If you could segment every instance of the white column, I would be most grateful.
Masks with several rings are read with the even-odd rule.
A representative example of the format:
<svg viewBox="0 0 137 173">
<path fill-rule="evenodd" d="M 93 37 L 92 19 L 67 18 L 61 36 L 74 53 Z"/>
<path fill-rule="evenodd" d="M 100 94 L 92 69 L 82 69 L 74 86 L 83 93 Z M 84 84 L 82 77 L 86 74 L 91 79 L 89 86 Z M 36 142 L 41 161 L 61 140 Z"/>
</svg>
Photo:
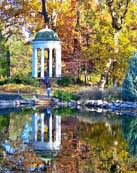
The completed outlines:
<svg viewBox="0 0 137 173">
<path fill-rule="evenodd" d="M 61 77 L 61 47 L 59 47 L 56 51 L 56 77 Z"/>
<path fill-rule="evenodd" d="M 52 77 L 52 49 L 50 47 L 49 52 L 49 77 Z"/>
<path fill-rule="evenodd" d="M 44 142 L 44 113 L 41 113 L 41 142 Z"/>
<path fill-rule="evenodd" d="M 37 113 L 34 113 L 32 116 L 32 139 L 35 143 L 37 140 L 37 131 L 38 133 L 37 120 L 38 120 Z"/>
<path fill-rule="evenodd" d="M 56 116 L 56 137 L 55 141 L 59 146 L 61 143 L 61 117 L 60 116 Z"/>
<path fill-rule="evenodd" d="M 59 127 L 58 129 L 59 137 L 59 141 L 61 145 L 61 116 L 59 116 L 58 119 L 58 123 Z"/>
<path fill-rule="evenodd" d="M 49 143 L 52 143 L 52 114 L 50 114 L 49 121 L 48 133 L 50 134 L 48 134 L 49 138 Z"/>
<path fill-rule="evenodd" d="M 44 78 L 44 49 L 42 47 L 41 52 L 41 78 Z"/>
<path fill-rule="evenodd" d="M 38 77 L 37 66 L 37 49 L 35 48 L 33 48 L 32 53 L 32 77 Z"/>
</svg>

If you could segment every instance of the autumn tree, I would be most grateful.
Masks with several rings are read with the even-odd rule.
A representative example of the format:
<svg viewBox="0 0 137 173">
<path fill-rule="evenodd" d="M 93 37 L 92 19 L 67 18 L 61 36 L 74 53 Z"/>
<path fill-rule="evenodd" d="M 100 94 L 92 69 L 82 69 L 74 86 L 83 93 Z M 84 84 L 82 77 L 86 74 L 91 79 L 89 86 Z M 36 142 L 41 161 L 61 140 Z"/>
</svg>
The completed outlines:
<svg viewBox="0 0 137 173">
<path fill-rule="evenodd" d="M 103 71 L 107 62 L 109 56 L 112 56 L 113 49 L 114 45 L 112 35 L 113 37 L 113 31 L 110 24 L 109 25 L 110 18 L 106 10 L 104 10 L 101 6 L 100 8 L 95 4 L 97 3 L 89 1 L 84 3 L 83 2 L 82 11 L 83 11 L 82 14 L 83 14 L 81 23 L 82 41 L 82 58 L 86 59 L 90 59 L 94 63 L 94 67 L 92 71 L 98 72 L 98 74 L 103 73 Z"/>
<path fill-rule="evenodd" d="M 11 63 L 11 56 L 10 52 L 11 50 L 10 45 L 13 40 L 12 41 L 13 37 L 15 37 L 19 39 L 19 40 L 24 39 L 23 30 L 22 31 L 23 26 L 30 26 L 29 24 L 33 21 L 32 18 L 34 19 L 36 16 L 34 18 L 34 11 L 35 13 L 34 6 L 32 8 L 32 5 L 30 1 L 29 2 L 23 1 L 1 1 L 0 6 L 0 20 L 2 24 L 2 35 L 5 39 L 6 40 L 5 44 L 7 53 L 6 52 L 7 66 L 8 67 L 7 74 L 8 78 L 11 74 L 11 67 L 10 69 Z M 29 14 L 28 12 L 29 10 Z M 35 6 L 36 8 L 36 5 Z"/>
<path fill-rule="evenodd" d="M 114 51 L 116 55 L 117 55 L 119 51 L 118 49 L 119 41 L 119 36 L 120 32 L 122 29 L 123 22 L 126 16 L 128 9 L 130 0 L 121 1 L 121 0 L 116 1 L 112 0 L 106 0 L 106 4 L 108 7 L 110 13 L 111 19 L 112 27 L 114 30 L 114 46 L 115 44 Z M 100 88 L 103 89 L 104 89 L 104 88 L 107 78 L 111 65 L 115 66 L 117 62 L 117 58 L 116 56 L 112 58 L 109 58 L 109 60 L 104 70 L 104 74 L 102 74 L 100 82 Z M 114 83 L 117 81 L 112 82 Z M 116 80 L 115 78 L 114 80 Z"/>
<path fill-rule="evenodd" d="M 82 52 L 82 58 L 86 58 L 91 59 L 94 63 L 95 64 L 94 68 L 97 74 L 101 75 L 99 85 L 100 83 L 100 88 L 103 89 L 106 83 L 112 84 L 116 78 L 118 83 L 123 80 L 123 75 L 125 72 L 128 60 L 129 57 L 132 51 L 136 49 L 135 43 L 136 35 L 135 37 L 136 30 L 130 29 L 129 30 L 129 26 L 134 26 L 130 23 L 136 23 L 135 8 L 136 8 L 135 4 L 131 3 L 128 3 L 128 8 L 125 3 L 120 13 L 120 10 L 113 13 L 119 13 L 116 15 L 122 15 L 121 24 L 118 26 L 114 28 L 114 25 L 116 25 L 115 20 L 117 20 L 113 18 L 114 22 L 112 26 L 112 19 L 109 9 L 106 5 L 106 1 L 98 1 L 101 3 L 94 3 L 90 1 L 90 2 L 83 3 L 83 13 L 82 11 L 83 17 L 82 26 L 89 29 L 85 37 L 84 36 L 84 32 L 83 33 L 83 38 L 82 36 L 83 41 Z M 116 8 L 118 4 L 114 3 L 115 9 L 116 11 Z M 120 34 L 115 34 L 117 33 L 116 30 Z M 86 28 L 84 31 L 86 34 Z M 131 41 L 131 37 L 133 40 L 135 41 Z M 123 8 L 125 8 L 125 12 L 124 10 Z M 118 29 L 117 27 L 119 27 L 119 31 Z"/>
<path fill-rule="evenodd" d="M 103 89 L 107 81 L 111 83 L 117 79 L 120 81 L 123 77 L 127 64 L 128 58 L 131 52 L 136 49 L 136 42 L 137 38 L 136 29 L 136 7 L 135 2 L 116 0 L 118 1 L 108 0 L 97 1 L 91 0 L 84 1 L 78 0 L 72 0 L 64 1 L 60 0 L 22 1 L 23 0 L 15 1 L 6 1 L 2 0 L 0 6 L 0 19 L 2 24 L 1 31 L 2 37 L 6 39 L 5 45 L 7 48 L 7 62 L 12 65 L 17 62 L 15 59 L 21 56 L 22 58 L 21 64 L 28 56 L 28 62 L 31 66 L 31 50 L 29 46 L 25 44 L 25 39 L 22 28 L 26 28 L 33 36 L 39 30 L 47 25 L 52 29 L 57 32 L 62 42 L 62 51 L 63 67 L 67 67 L 67 66 L 77 70 L 77 75 L 88 72 L 95 70 L 100 76 L 100 88 Z M 24 51 L 20 50 L 24 43 Z M 14 71 L 16 65 L 14 64 Z M 29 51 L 26 51 L 27 47 Z M 66 72 L 65 68 L 64 68 L 64 72 Z M 13 59 L 9 57 L 13 57 Z"/>
<path fill-rule="evenodd" d="M 26 1 L 22 1 L 21 0 L 17 2 L 16 1 L 3 1 L 1 2 L 0 7 L 2 8 L 0 10 L 0 18 L 3 24 L 2 34 L 6 39 L 7 41 L 6 45 L 7 45 L 8 48 L 8 51 L 7 51 L 7 62 L 9 62 L 9 69 L 10 69 L 10 66 L 11 58 L 10 58 L 10 51 L 12 51 L 12 50 L 10 50 L 12 48 L 10 47 L 11 42 L 13 41 L 14 42 L 15 41 L 15 36 L 17 40 L 22 40 L 23 42 L 25 42 L 25 37 L 24 37 L 22 28 L 24 28 L 27 29 L 31 34 L 34 35 L 36 31 L 37 31 L 42 28 L 45 27 L 45 23 L 48 24 L 55 31 L 57 27 L 58 33 L 62 35 L 62 33 L 65 35 L 61 36 L 63 42 L 65 40 L 65 44 L 67 43 L 68 44 L 68 40 L 67 39 L 69 34 L 72 35 L 72 30 L 71 30 L 72 21 L 71 20 L 74 17 L 70 18 L 70 22 L 68 23 L 68 27 L 69 29 L 67 29 L 67 25 L 66 28 L 64 30 L 67 29 L 66 32 L 62 31 L 61 28 L 65 24 L 66 17 L 68 13 L 70 17 L 71 15 L 73 16 L 74 14 L 72 14 L 73 5 L 71 9 L 71 0 L 67 2 L 66 1 L 62 1 L 63 0 L 57 1 L 57 0 L 54 0 L 54 1 L 46 1 L 46 0 L 42 0 L 42 1 L 28 1 L 27 3 Z M 68 33 L 67 38 L 65 34 L 67 33 L 67 30 L 70 30 Z M 69 48 L 68 51 L 70 50 L 71 45 L 69 41 Z M 63 48 L 63 52 L 65 52 L 64 49 L 65 46 Z M 62 22 L 57 22 L 57 20 Z M 44 16 L 44 20 L 43 20 L 43 16 Z M 14 43 L 15 47 L 17 47 Z M 13 48 L 14 51 L 16 50 Z M 17 50 L 18 53 L 20 52 Z M 63 14 L 66 14 L 63 16 Z M 64 54 L 64 57 L 65 57 L 65 54 Z M 71 38 L 70 36 L 69 38 Z M 12 54 L 13 55 L 13 53 Z M 14 65 L 15 66 L 15 64 Z"/>
</svg>

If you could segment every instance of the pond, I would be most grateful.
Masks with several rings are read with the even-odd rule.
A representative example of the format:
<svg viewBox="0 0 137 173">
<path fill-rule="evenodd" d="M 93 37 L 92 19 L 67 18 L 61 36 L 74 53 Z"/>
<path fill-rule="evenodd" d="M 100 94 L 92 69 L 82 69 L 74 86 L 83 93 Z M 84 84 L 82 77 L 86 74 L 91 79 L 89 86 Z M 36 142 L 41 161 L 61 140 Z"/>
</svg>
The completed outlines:
<svg viewBox="0 0 137 173">
<path fill-rule="evenodd" d="M 129 172 L 137 172 L 137 117 L 135 117 L 124 115 L 119 115 L 109 112 L 86 111 L 82 109 L 58 108 L 41 107 L 37 108 L 32 108 L 1 109 L 0 110 L 0 172 L 36 172 L 59 173 L 90 173 Z"/>
</svg>

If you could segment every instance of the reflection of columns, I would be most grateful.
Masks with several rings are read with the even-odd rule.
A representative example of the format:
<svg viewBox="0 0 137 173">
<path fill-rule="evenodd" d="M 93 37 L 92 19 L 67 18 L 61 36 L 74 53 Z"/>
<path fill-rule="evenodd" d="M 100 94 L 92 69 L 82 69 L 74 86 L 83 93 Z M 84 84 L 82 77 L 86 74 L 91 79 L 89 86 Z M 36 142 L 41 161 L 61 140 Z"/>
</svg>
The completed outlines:
<svg viewBox="0 0 137 173">
<path fill-rule="evenodd" d="M 61 77 L 61 47 L 57 49 L 56 52 L 56 77 Z"/>
<path fill-rule="evenodd" d="M 41 77 L 44 78 L 44 49 L 42 47 L 41 52 Z"/>
<path fill-rule="evenodd" d="M 38 118 L 37 113 L 36 113 L 32 115 L 32 137 L 33 141 L 37 141 L 37 135 L 38 129 L 37 122 Z"/>
<path fill-rule="evenodd" d="M 52 121 L 53 121 L 53 117 L 51 113 L 46 117 L 45 118 L 45 114 L 44 113 L 40 113 L 40 115 L 36 113 L 35 112 L 32 116 L 32 141 L 33 147 L 37 150 L 58 150 L 60 149 L 61 141 L 61 116 L 55 116 L 55 137 L 54 139 L 56 140 L 53 140 L 53 134 L 52 130 L 53 126 Z M 44 129 L 45 127 L 44 120 L 46 118 L 48 118 L 48 141 L 44 141 L 45 137 L 44 134 L 45 136 Z"/>
<path fill-rule="evenodd" d="M 56 137 L 55 141 L 57 144 L 61 144 L 61 117 L 60 116 L 56 116 Z"/>
<path fill-rule="evenodd" d="M 49 52 L 49 77 L 52 77 L 52 49 L 50 47 Z"/>
<path fill-rule="evenodd" d="M 41 113 L 41 142 L 44 142 L 44 113 Z"/>
<path fill-rule="evenodd" d="M 49 127 L 48 131 L 49 135 L 48 133 L 49 137 L 49 143 L 52 143 L 52 114 L 50 114 L 49 121 L 49 125 L 48 129 Z"/>
<path fill-rule="evenodd" d="M 37 71 L 37 49 L 33 48 L 32 57 L 32 77 L 37 77 L 38 76 Z"/>
</svg>

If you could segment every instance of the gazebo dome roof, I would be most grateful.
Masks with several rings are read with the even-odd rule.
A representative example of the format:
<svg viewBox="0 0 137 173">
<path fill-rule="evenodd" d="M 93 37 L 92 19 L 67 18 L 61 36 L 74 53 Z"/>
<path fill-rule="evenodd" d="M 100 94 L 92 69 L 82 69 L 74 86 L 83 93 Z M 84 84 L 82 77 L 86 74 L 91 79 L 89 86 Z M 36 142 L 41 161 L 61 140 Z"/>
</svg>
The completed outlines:
<svg viewBox="0 0 137 173">
<path fill-rule="evenodd" d="M 59 37 L 58 37 L 57 33 L 47 27 L 43 29 L 38 32 L 37 33 L 34 40 L 32 41 L 60 41 Z"/>
</svg>

